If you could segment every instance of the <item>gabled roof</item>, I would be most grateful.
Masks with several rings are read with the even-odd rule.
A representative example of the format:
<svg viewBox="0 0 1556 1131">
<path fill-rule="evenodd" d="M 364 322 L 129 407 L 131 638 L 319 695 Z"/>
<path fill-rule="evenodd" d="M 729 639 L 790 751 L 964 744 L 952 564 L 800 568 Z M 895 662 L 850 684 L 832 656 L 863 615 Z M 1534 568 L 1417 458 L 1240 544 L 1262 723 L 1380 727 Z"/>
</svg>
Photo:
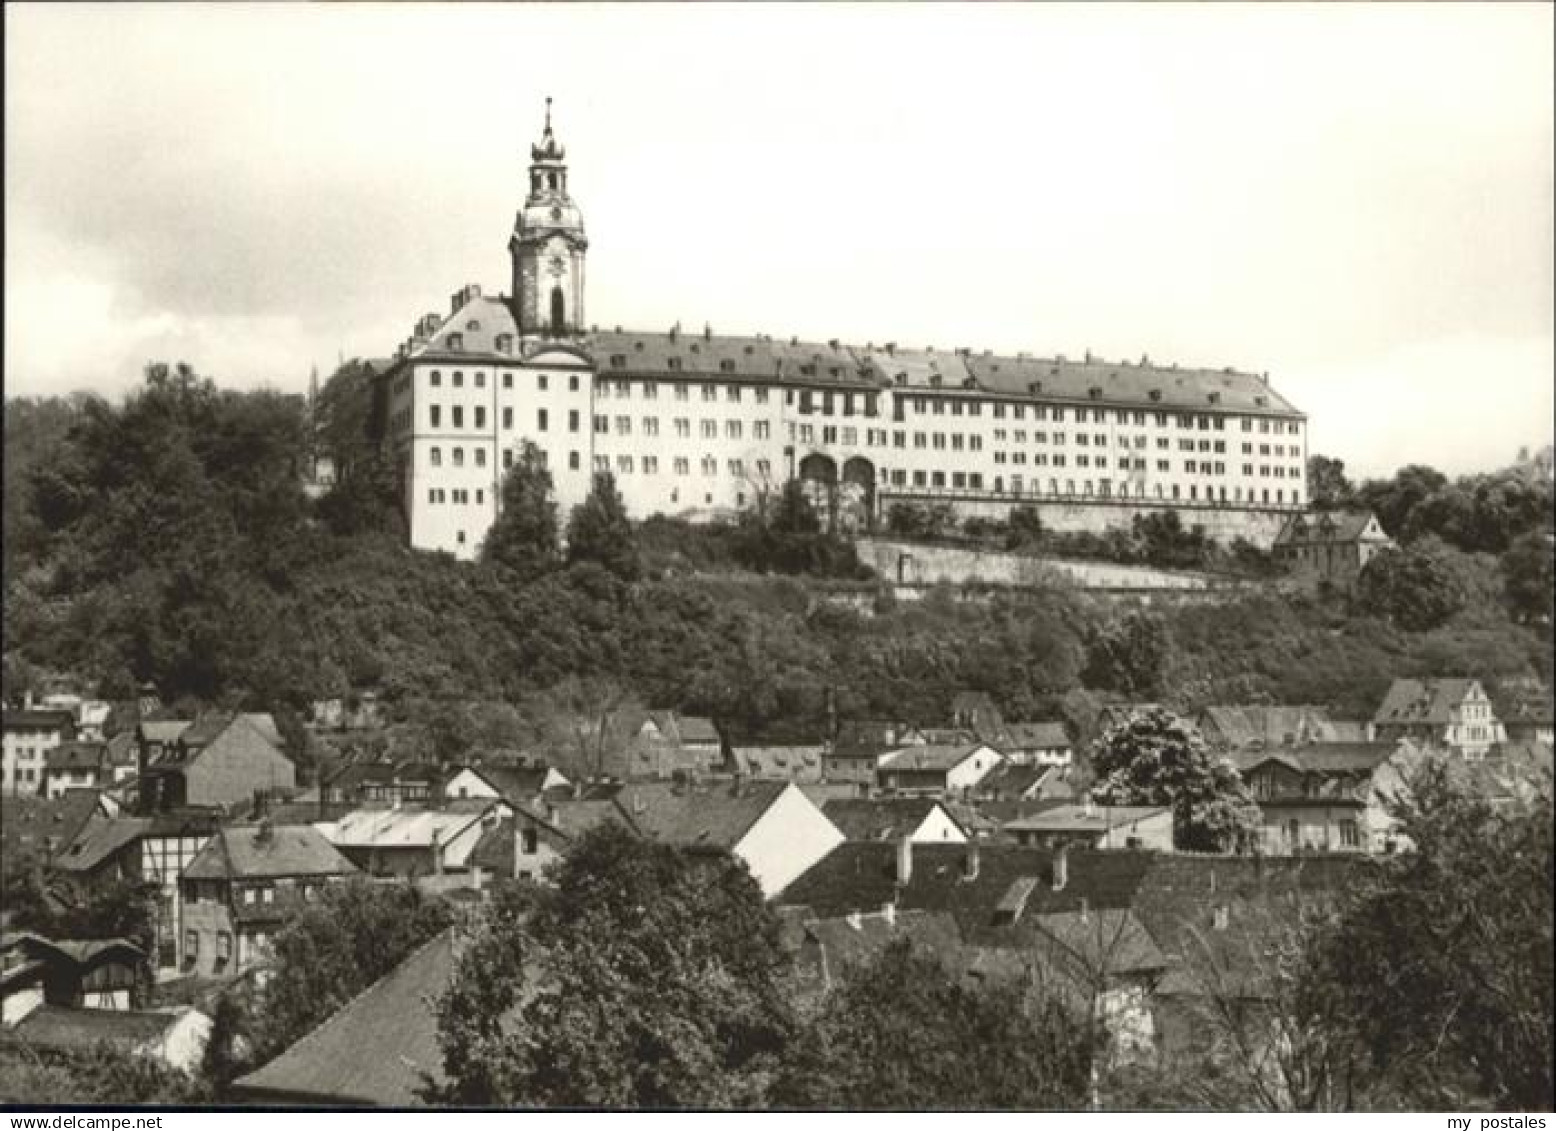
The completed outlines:
<svg viewBox="0 0 1556 1131">
<path fill-rule="evenodd" d="M 177 741 L 193 724 L 186 720 L 153 720 L 140 722 L 138 730 L 145 742 L 169 744 Z"/>
<path fill-rule="evenodd" d="M 981 750 L 991 749 L 981 742 L 962 745 L 929 745 L 905 747 L 887 756 L 880 764 L 881 771 L 928 772 L 947 772 L 962 764 Z"/>
<path fill-rule="evenodd" d="M 82 1009 L 45 1004 L 35 1009 L 10 1028 L 2 1031 L 4 1041 L 19 1043 L 35 1048 L 69 1052 L 88 1052 L 105 1042 L 120 1051 L 135 1052 L 163 1039 L 169 1030 L 181 1020 L 187 1009 L 173 1013 L 121 1010 Z"/>
<path fill-rule="evenodd" d="M 918 950 L 930 953 L 952 968 L 958 966 L 963 947 L 961 935 L 954 918 L 946 912 L 905 911 L 883 914 L 878 910 L 853 917 L 805 918 L 801 923 L 804 940 L 819 948 L 821 965 L 827 979 L 832 982 L 847 976 L 852 967 L 868 963 L 894 942 L 905 938 Z"/>
<path fill-rule="evenodd" d="M 1305 705 L 1283 706 L 1265 705 L 1207 706 L 1201 714 L 1201 728 L 1208 730 L 1213 728 L 1229 746 L 1236 748 L 1258 743 L 1267 749 L 1316 741 L 1334 740 L 1341 737 L 1324 707 Z"/>
<path fill-rule="evenodd" d="M 455 968 L 454 932 L 451 928 L 434 937 L 395 968 L 266 1065 L 235 1082 L 242 1094 L 280 1101 L 321 1101 L 399 1107 L 422 1106 L 418 1091 L 425 1081 L 446 1082 L 434 1003 L 448 988 Z"/>
<path fill-rule="evenodd" d="M 1059 777 L 1059 767 L 1030 764 L 1020 764 L 1008 761 L 998 766 L 979 782 L 977 788 L 981 796 L 1024 798 L 1049 777 Z"/>
<path fill-rule="evenodd" d="M 1005 727 L 1007 745 L 1013 749 L 1063 749 L 1073 745 L 1062 722 L 1034 722 L 1030 723 L 1008 723 Z"/>
<path fill-rule="evenodd" d="M 821 806 L 823 813 L 850 840 L 893 840 L 914 833 L 937 808 L 944 808 L 933 798 L 856 798 L 828 799 Z"/>
<path fill-rule="evenodd" d="M 840 723 L 833 741 L 834 753 L 844 757 L 843 751 L 852 748 L 862 748 L 890 750 L 909 744 L 917 729 L 910 725 L 899 721 L 881 719 L 850 719 Z"/>
<path fill-rule="evenodd" d="M 717 745 L 721 740 L 718 732 L 711 719 L 705 717 L 676 715 L 674 719 L 675 728 L 682 743 L 712 744 Z"/>
<path fill-rule="evenodd" d="M 1451 710 L 1459 705 L 1477 684 L 1476 680 L 1463 677 L 1425 679 L 1395 679 L 1373 719 L 1374 723 L 1380 725 L 1418 724 L 1435 725 L 1446 724 L 1451 721 Z"/>
<path fill-rule="evenodd" d="M 72 872 L 89 872 L 150 832 L 155 823 L 149 818 L 120 817 L 116 818 L 94 816 L 81 827 L 80 833 L 56 856 L 55 865 L 62 870 Z"/>
<path fill-rule="evenodd" d="M 98 792 L 88 789 L 70 789 L 60 798 L 51 800 L 40 797 L 0 795 L 0 845 L 7 860 L 14 861 L 35 852 L 50 856 L 62 851 L 75 841 L 100 804 Z"/>
<path fill-rule="evenodd" d="M 730 752 L 734 772 L 756 778 L 762 777 L 800 781 L 816 781 L 820 779 L 823 747 L 819 745 L 774 746 L 741 745 L 731 745 Z"/>
<path fill-rule="evenodd" d="M 1159 972 L 1172 964 L 1130 908 L 1105 908 L 1096 910 L 1088 909 L 1040 914 L 1029 921 L 1050 945 L 1041 948 L 1047 957 L 1079 979 Z"/>
<path fill-rule="evenodd" d="M 435 840 L 444 845 L 475 823 L 481 822 L 496 800 L 475 810 L 437 809 L 406 807 L 387 809 L 356 809 L 344 815 L 332 824 L 327 838 L 336 848 L 428 849 Z"/>
<path fill-rule="evenodd" d="M 236 825 L 218 830 L 190 863 L 183 874 L 183 878 L 221 880 L 338 875 L 354 873 L 358 870 L 320 833 L 309 824 L 289 825 Z"/>
<path fill-rule="evenodd" d="M 1275 547 L 1316 544 L 1348 544 L 1363 540 L 1388 541 L 1387 536 L 1377 524 L 1374 514 L 1369 511 L 1328 511 L 1294 515 L 1286 520 L 1274 543 Z"/>
<path fill-rule="evenodd" d="M 489 764 L 456 768 L 445 775 L 444 786 L 460 773 L 467 770 L 483 779 L 502 796 L 511 800 L 522 801 L 537 797 L 541 794 L 547 777 L 554 772 L 549 766 Z"/>
<path fill-rule="evenodd" d="M 684 846 L 705 845 L 733 849 L 792 784 L 786 781 L 757 780 L 729 785 L 679 785 L 667 783 L 644 783 L 629 785 L 617 795 L 617 801 L 647 838 Z"/>
<path fill-rule="evenodd" d="M 6 730 L 33 729 L 47 729 L 74 730 L 75 720 L 70 710 L 28 709 L 8 710 L 0 711 L 0 727 Z"/>
<path fill-rule="evenodd" d="M 1168 806 L 1089 806 L 1070 804 L 1062 804 L 1009 822 L 1002 826 L 1003 830 L 1048 833 L 1084 832 L 1104 832 L 1110 829 L 1127 827 L 1171 812 Z"/>
</svg>

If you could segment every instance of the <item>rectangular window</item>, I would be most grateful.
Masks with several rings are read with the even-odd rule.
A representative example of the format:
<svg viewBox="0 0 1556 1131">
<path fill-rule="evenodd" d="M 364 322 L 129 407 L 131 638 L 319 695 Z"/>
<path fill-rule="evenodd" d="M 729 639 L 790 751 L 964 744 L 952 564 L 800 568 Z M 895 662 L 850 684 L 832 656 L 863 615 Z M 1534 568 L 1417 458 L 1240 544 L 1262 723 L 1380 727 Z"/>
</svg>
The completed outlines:
<svg viewBox="0 0 1556 1131">
<path fill-rule="evenodd" d="M 511 407 L 505 407 L 502 411 L 502 427 L 506 430 L 511 430 L 513 426 L 513 411 Z"/>
<path fill-rule="evenodd" d="M 608 416 L 598 414 L 594 416 L 594 431 L 598 434 L 606 434 L 609 430 L 609 420 Z"/>
<path fill-rule="evenodd" d="M 568 417 L 568 425 L 569 431 L 575 433 L 579 431 L 579 422 L 580 424 L 579 410 L 569 410 Z"/>
<path fill-rule="evenodd" d="M 701 423 L 701 434 L 703 438 L 708 439 L 716 438 L 717 434 L 717 422 L 713 420 L 703 420 Z"/>
<path fill-rule="evenodd" d="M 704 402 L 711 402 L 716 400 L 717 394 L 717 387 L 712 385 L 704 385 L 701 389 L 701 397 Z"/>
<path fill-rule="evenodd" d="M 540 408 L 537 412 L 537 426 L 539 431 L 543 432 L 548 430 L 548 410 Z"/>
<path fill-rule="evenodd" d="M 626 416 L 617 416 L 615 422 L 616 434 L 620 436 L 626 436 L 631 434 L 631 426 L 630 417 Z"/>
<path fill-rule="evenodd" d="M 680 438 L 689 438 L 690 434 L 690 423 L 688 418 L 675 418 L 674 423 L 675 435 Z"/>
<path fill-rule="evenodd" d="M 726 422 L 726 439 L 739 440 L 742 438 L 742 423 L 737 420 L 730 420 Z"/>
<path fill-rule="evenodd" d="M 434 404 L 429 407 L 429 422 L 431 427 L 436 428 L 440 426 L 441 409 L 439 405 Z"/>
<path fill-rule="evenodd" d="M 580 470 L 580 454 L 576 450 L 569 453 L 569 470 Z"/>
<path fill-rule="evenodd" d="M 645 400 L 653 400 L 657 399 L 657 385 L 651 382 L 645 381 L 642 385 L 642 395 Z"/>
<path fill-rule="evenodd" d="M 758 421 L 753 424 L 754 438 L 758 440 L 766 440 L 770 438 L 770 424 L 766 421 Z"/>
<path fill-rule="evenodd" d="M 641 422 L 643 434 L 648 437 L 658 437 L 658 421 L 656 417 L 644 417 Z"/>
<path fill-rule="evenodd" d="M 677 383 L 675 386 L 675 400 L 683 402 L 689 400 L 689 387 L 684 383 Z"/>
</svg>

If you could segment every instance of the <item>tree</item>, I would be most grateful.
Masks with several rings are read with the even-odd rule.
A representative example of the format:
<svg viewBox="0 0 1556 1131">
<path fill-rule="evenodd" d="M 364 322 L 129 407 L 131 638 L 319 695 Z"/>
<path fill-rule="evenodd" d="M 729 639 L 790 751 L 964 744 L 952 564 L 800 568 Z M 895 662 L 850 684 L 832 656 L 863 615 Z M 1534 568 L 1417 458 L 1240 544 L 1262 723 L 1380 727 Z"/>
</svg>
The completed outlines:
<svg viewBox="0 0 1556 1131">
<path fill-rule="evenodd" d="M 1091 748 L 1090 759 L 1096 779 L 1091 796 L 1108 805 L 1167 805 L 1173 808 L 1175 845 L 1183 850 L 1223 852 L 1243 847 L 1257 827 L 1260 811 L 1232 763 L 1212 755 L 1196 727 L 1159 708 L 1136 715 L 1104 733 Z"/>
<path fill-rule="evenodd" d="M 612 1107 L 620 1108 L 761 1107 L 794 1026 L 778 980 L 785 963 L 776 918 L 743 863 L 724 851 L 691 851 L 638 839 L 616 826 L 602 826 L 584 835 L 554 870 L 555 888 L 538 891 L 527 915 L 500 904 L 466 945 L 438 1014 L 448 1087 L 432 1090 L 432 1100 L 453 1104 Z"/>
<path fill-rule="evenodd" d="M 522 580 L 530 580 L 554 569 L 559 564 L 558 512 L 551 473 L 546 466 L 544 454 L 532 441 L 525 441 L 513 465 L 505 474 L 502 485 L 500 511 L 486 537 L 482 550 L 485 560 L 506 568 Z"/>
<path fill-rule="evenodd" d="M 1549 769 L 1531 775 L 1529 799 L 1500 806 L 1464 788 L 1445 761 L 1430 760 L 1419 766 L 1396 801 L 1399 830 L 1415 850 L 1382 860 L 1375 878 L 1355 890 L 1320 947 L 1315 948 L 1306 976 L 1313 998 L 1338 1013 L 1340 1032 L 1353 1038 L 1359 1069 L 1390 1082 L 1408 1107 L 1442 1110 L 1486 1106 L 1501 1110 L 1551 1110 L 1553 1094 L 1553 811 Z"/>
<path fill-rule="evenodd" d="M 253 1063 L 262 1063 L 282 1051 L 399 963 L 416 948 L 452 923 L 452 909 L 444 901 L 424 895 L 411 884 L 378 884 L 356 878 L 345 883 L 326 885 L 317 903 L 308 905 L 274 937 L 274 970 L 245 1027 L 252 1037 Z"/>
<path fill-rule="evenodd" d="M 1354 502 L 1355 488 L 1346 475 L 1344 460 L 1316 454 L 1309 457 L 1307 468 L 1309 504 L 1312 509 L 1321 511 L 1346 509 Z"/>
<path fill-rule="evenodd" d="M 1551 534 L 1535 530 L 1519 536 L 1503 556 L 1501 566 L 1507 599 L 1516 615 L 1525 622 L 1550 623 L 1553 609 L 1553 590 L 1556 586 L 1556 555 Z"/>
<path fill-rule="evenodd" d="M 1421 465 L 1409 465 L 1399 470 L 1391 480 L 1369 480 L 1356 491 L 1356 501 L 1360 506 L 1375 513 L 1386 532 L 1395 538 L 1403 537 L 1409 515 L 1415 506 L 1447 484 L 1446 476 L 1432 468 Z"/>
<path fill-rule="evenodd" d="M 572 780 L 587 781 L 609 776 L 625 778 L 630 768 L 627 763 L 632 737 L 624 721 L 640 716 L 643 708 L 634 690 L 613 678 L 569 676 L 543 691 L 531 695 L 525 701 L 522 712 L 537 745 L 551 763 Z"/>
<path fill-rule="evenodd" d="M 1045 531 L 1040 515 L 1036 507 L 1029 505 L 1021 505 L 1011 509 L 1008 517 L 1005 546 L 1008 551 L 1014 551 L 1035 549 L 1041 544 Z"/>
<path fill-rule="evenodd" d="M 591 491 L 583 503 L 574 508 L 568 524 L 567 539 L 567 559 L 569 563 L 595 562 L 623 581 L 635 581 L 641 573 L 641 562 L 634 532 L 620 493 L 610 472 L 597 472 L 594 476 Z"/>
<path fill-rule="evenodd" d="M 817 1110 L 1075 1109 L 1085 1106 L 1098 1035 L 1084 1012 L 1078 1013 L 1057 995 L 1031 986 L 969 986 L 954 978 L 937 956 L 914 950 L 908 941 L 899 939 L 866 965 L 843 972 L 845 980 L 825 999 L 817 1016 L 793 1042 L 791 1055 L 773 1091 L 776 1106 Z"/>
<path fill-rule="evenodd" d="M 1154 695 L 1161 688 L 1171 645 L 1164 621 L 1160 618 L 1144 612 L 1136 611 L 1094 630 L 1088 642 L 1083 680 L 1088 687 L 1114 691 L 1131 696 Z"/>
<path fill-rule="evenodd" d="M 1354 602 L 1359 611 L 1379 615 L 1407 630 L 1426 631 L 1436 627 L 1464 608 L 1467 596 L 1465 586 L 1446 547 L 1436 538 L 1428 536 L 1406 547 L 1386 547 L 1370 559 L 1359 575 Z"/>
</svg>

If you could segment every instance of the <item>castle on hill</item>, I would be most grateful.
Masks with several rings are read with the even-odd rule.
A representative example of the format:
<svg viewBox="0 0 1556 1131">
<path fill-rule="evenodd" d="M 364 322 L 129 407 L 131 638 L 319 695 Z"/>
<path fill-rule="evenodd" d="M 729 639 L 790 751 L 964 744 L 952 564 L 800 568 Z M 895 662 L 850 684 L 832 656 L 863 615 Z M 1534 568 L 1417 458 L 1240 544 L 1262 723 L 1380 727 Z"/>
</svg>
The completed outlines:
<svg viewBox="0 0 1556 1131">
<path fill-rule="evenodd" d="M 1171 510 L 1216 538 L 1270 545 L 1288 517 L 1305 508 L 1306 417 L 1257 374 L 1126 362 L 865 345 L 698 332 L 603 330 L 584 321 L 587 240 L 582 212 L 570 195 L 566 154 L 553 129 L 548 101 L 544 131 L 531 150 L 528 191 L 510 239 L 511 294 L 489 295 L 472 283 L 453 294 L 447 315 L 425 314 L 380 375 L 387 408 L 387 443 L 397 462 L 412 546 L 473 558 L 498 512 L 502 476 L 526 440 L 544 453 L 563 515 L 586 497 L 594 472 L 611 472 L 633 517 L 663 514 L 705 521 L 758 505 L 798 477 L 820 508 L 845 526 L 866 526 L 896 502 L 950 503 L 963 512 L 998 516 L 1017 505 L 1034 506 L 1050 528 L 1099 530 L 1128 525 L 1135 515 Z"/>
</svg>

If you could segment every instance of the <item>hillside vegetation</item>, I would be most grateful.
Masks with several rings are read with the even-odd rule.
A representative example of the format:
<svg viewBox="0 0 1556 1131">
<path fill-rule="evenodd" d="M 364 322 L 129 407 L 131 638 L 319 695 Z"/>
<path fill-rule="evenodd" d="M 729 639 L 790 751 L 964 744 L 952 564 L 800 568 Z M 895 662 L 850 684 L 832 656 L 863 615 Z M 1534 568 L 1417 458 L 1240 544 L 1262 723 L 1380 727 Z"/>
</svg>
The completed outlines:
<svg viewBox="0 0 1556 1131">
<path fill-rule="evenodd" d="M 869 589 L 848 545 L 823 533 L 798 509 L 710 530 L 661 519 L 623 528 L 609 509 L 588 517 L 589 549 L 519 570 L 501 561 L 466 563 L 406 549 L 393 501 L 393 478 L 368 441 L 372 409 L 358 370 L 348 366 L 325 389 L 319 433 L 336 458 L 341 481 L 316 503 L 301 490 L 312 435 L 300 398 L 220 390 L 185 367 L 155 366 L 122 405 L 87 397 L 6 403 L 5 692 L 15 694 L 47 671 L 71 674 L 113 698 L 150 679 L 166 698 L 253 705 L 300 714 L 312 699 L 378 688 L 401 719 L 478 701 L 521 704 L 569 679 L 627 688 L 642 702 L 712 715 L 747 730 L 819 724 L 829 689 L 840 713 L 941 721 L 955 690 L 988 690 L 1011 719 L 1061 712 L 1083 728 L 1106 696 L 1155 699 L 1186 709 L 1213 702 L 1325 703 L 1347 716 L 1369 715 L 1393 676 L 1463 672 L 1485 677 L 1550 676 L 1549 579 L 1550 482 L 1541 472 L 1518 468 L 1456 485 L 1409 468 L 1394 480 L 1350 490 L 1376 505 L 1405 546 L 1359 601 L 1261 588 L 1215 603 L 1136 605 L 1064 590 L 983 594 L 973 602 L 948 589 L 898 606 L 884 588 L 849 606 L 832 598 Z"/>
</svg>

